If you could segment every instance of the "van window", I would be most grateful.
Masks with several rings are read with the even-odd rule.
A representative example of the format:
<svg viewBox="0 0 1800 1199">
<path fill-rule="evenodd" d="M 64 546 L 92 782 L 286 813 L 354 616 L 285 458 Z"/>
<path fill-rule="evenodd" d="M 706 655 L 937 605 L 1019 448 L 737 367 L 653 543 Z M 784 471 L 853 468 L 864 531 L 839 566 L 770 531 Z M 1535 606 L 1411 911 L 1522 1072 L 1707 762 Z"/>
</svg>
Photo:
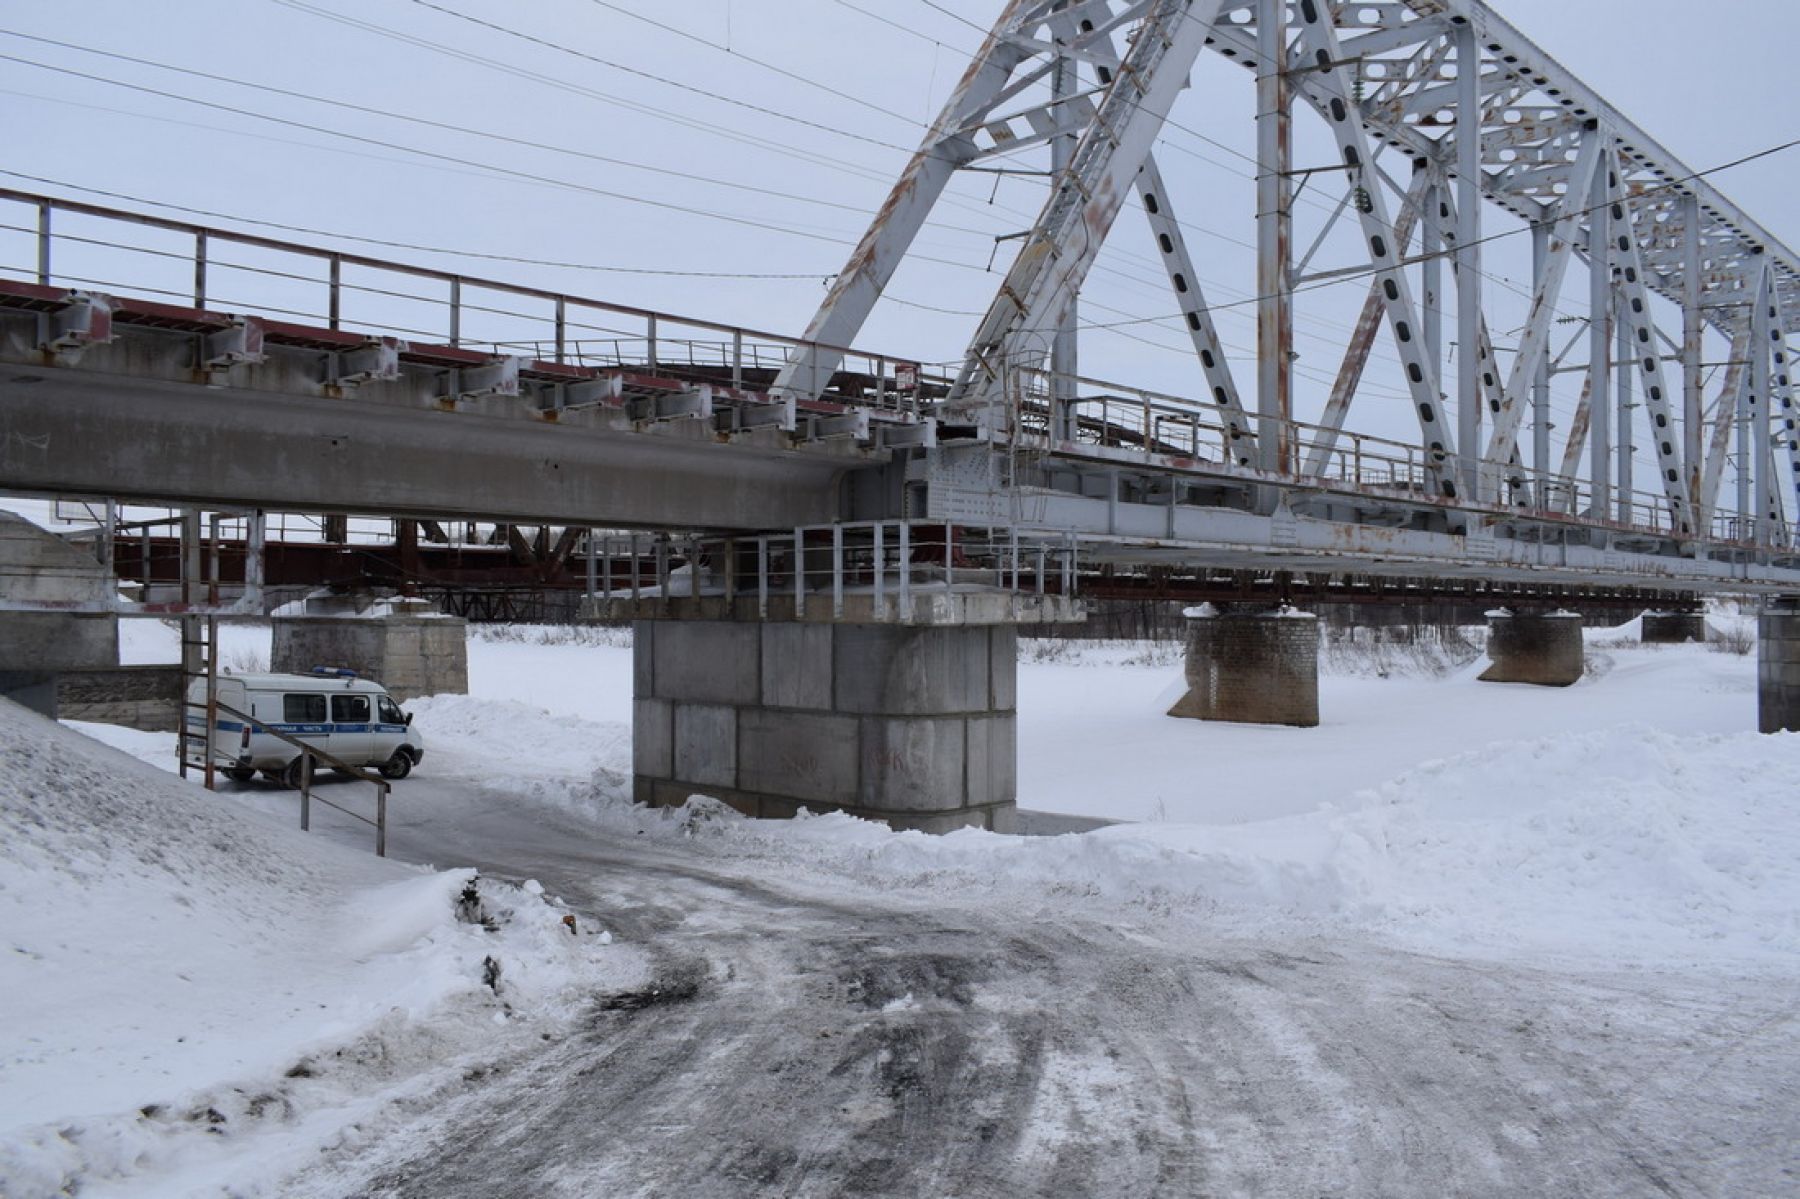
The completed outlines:
<svg viewBox="0 0 1800 1199">
<path fill-rule="evenodd" d="M 335 695 L 331 697 L 332 719 L 334 723 L 368 723 L 370 719 L 370 701 L 368 695 Z"/>
<path fill-rule="evenodd" d="M 317 724 L 326 722 L 326 697 L 318 694 L 286 694 L 283 698 L 283 719 L 285 723 Z"/>
<path fill-rule="evenodd" d="M 405 715 L 389 696 L 383 695 L 378 700 L 380 718 L 384 723 L 405 724 Z"/>
</svg>

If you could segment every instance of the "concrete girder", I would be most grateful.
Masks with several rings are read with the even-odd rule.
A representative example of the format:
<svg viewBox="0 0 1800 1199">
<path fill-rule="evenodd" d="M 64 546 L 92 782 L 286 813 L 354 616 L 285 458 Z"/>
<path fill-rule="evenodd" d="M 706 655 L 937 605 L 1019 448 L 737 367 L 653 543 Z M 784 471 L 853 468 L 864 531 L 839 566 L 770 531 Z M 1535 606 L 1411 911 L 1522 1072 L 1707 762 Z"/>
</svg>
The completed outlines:
<svg viewBox="0 0 1800 1199">
<path fill-rule="evenodd" d="M 871 462 L 828 454 L 719 444 L 709 426 L 689 421 L 634 433 L 622 412 L 585 427 L 511 414 L 432 412 L 413 405 L 295 395 L 57 369 L 14 369 L 0 383 L 0 490 L 34 494 L 106 496 L 160 503 L 259 507 L 295 511 L 361 511 L 420 516 L 443 515 L 587 525 L 751 529 L 816 524 L 839 517 L 838 478 L 846 469 Z"/>
</svg>

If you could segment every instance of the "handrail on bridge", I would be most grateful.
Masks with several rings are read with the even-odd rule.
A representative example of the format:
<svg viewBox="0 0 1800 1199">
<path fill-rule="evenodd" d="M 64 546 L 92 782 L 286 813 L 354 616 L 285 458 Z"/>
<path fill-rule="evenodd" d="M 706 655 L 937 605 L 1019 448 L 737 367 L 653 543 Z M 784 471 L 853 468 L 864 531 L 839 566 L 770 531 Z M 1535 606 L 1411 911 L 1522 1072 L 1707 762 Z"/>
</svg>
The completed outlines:
<svg viewBox="0 0 1800 1199">
<path fill-rule="evenodd" d="M 873 381 L 877 407 L 892 401 L 915 412 L 923 394 L 946 390 L 953 379 L 909 359 L 476 276 L 2 187 L 0 201 L 35 208 L 36 227 L 0 222 L 0 231 L 26 233 L 36 240 L 36 281 L 48 287 L 54 279 L 179 296 L 204 310 L 209 298 L 209 271 L 245 271 L 325 288 L 325 312 L 250 304 L 257 311 L 323 319 L 333 331 L 349 323 L 375 334 L 399 332 L 445 338 L 451 346 L 475 344 L 550 355 L 550 361 L 667 367 L 672 374 L 729 370 L 733 387 L 745 384 L 745 370 L 773 375 L 798 351 L 821 350 L 846 358 L 835 377 L 848 387 Z M 1214 405 L 1200 400 L 1078 375 L 1074 382 L 1098 393 L 1077 400 L 1077 412 L 1099 412 L 1078 419 L 1076 444 L 1140 452 L 1148 466 L 1181 470 L 1180 457 L 1230 464 L 1230 432 Z M 1291 419 L 1281 421 L 1291 454 L 1283 479 L 1376 499 L 1439 507 L 1470 507 L 1434 494 L 1430 481 L 1455 461 L 1428 462 L 1422 448 L 1396 439 Z M 1495 479 L 1494 493 L 1513 501 L 1480 506 L 1491 515 L 1532 517 L 1663 537 L 1676 536 L 1674 513 L 1655 493 L 1613 490 L 1607 503 L 1596 506 L 1591 485 L 1572 475 L 1481 464 Z M 192 291 L 143 286 L 57 272 L 53 249 L 59 242 L 173 258 L 192 270 Z M 192 251 L 171 251 L 57 230 L 53 214 L 60 213 L 181 234 L 193 240 Z M 441 329 L 415 330 L 394 319 L 347 321 L 344 300 L 348 292 L 443 307 L 448 322 Z M 1048 371 L 1024 369 L 1014 415 L 1019 436 L 1048 445 Z M 327 265 L 323 278 L 242 263 L 221 262 L 212 252 L 214 242 L 297 256 Z M 1753 548 L 1787 540 L 1785 529 L 1769 530 L 1763 522 L 1707 513 L 1710 540 Z M 448 284 L 450 293 L 441 299 L 345 280 L 346 267 Z M 464 325 L 469 313 L 535 322 L 551 336 L 500 336 L 470 340 Z M 534 314 L 470 302 L 466 288 L 549 303 L 554 311 Z M 639 330 L 616 329 L 578 319 L 583 310 L 641 320 Z M 901 366 L 919 370 L 917 387 L 903 395 L 897 384 Z M 1329 469 L 1305 475 L 1299 466 L 1305 450 Z M 724 340 L 670 337 L 671 330 L 699 330 Z M 1248 413 L 1239 420 L 1257 430 L 1274 418 Z"/>
<path fill-rule="evenodd" d="M 347 324 L 375 333 L 402 333 L 444 340 L 448 345 L 549 346 L 549 361 L 565 362 L 572 344 L 571 331 L 618 335 L 645 346 L 645 366 L 659 366 L 662 348 L 684 339 L 668 337 L 670 330 L 696 330 L 723 337 L 728 348 L 734 386 L 740 385 L 746 351 L 757 365 L 764 361 L 756 343 L 781 350 L 779 367 L 795 352 L 826 351 L 846 358 L 839 375 L 872 377 L 881 391 L 897 367 L 918 371 L 921 385 L 948 387 L 950 376 L 935 372 L 927 376 L 915 358 L 874 352 L 473 275 L 463 272 L 400 262 L 214 226 L 0 187 L 0 202 L 24 204 L 36 210 L 36 225 L 0 223 L 0 232 L 23 233 L 36 239 L 35 281 L 48 287 L 58 278 L 94 287 L 111 287 L 181 297 L 201 309 L 220 301 L 211 287 L 218 271 L 242 271 L 325 288 L 323 310 L 273 306 L 234 299 L 222 302 L 249 304 L 255 311 L 318 319 L 335 332 Z M 130 252 L 178 260 L 192 267 L 192 288 L 155 287 L 59 271 L 53 248 L 59 244 Z M 180 252 L 60 231 L 52 216 L 61 213 L 176 233 L 192 239 L 192 250 Z M 344 298 L 350 293 L 383 297 L 394 303 L 442 305 L 446 319 L 442 326 L 422 330 L 398 320 L 352 320 L 346 315 Z M 327 270 L 322 278 L 245 263 L 221 261 L 213 251 L 215 242 L 322 262 Z M 469 337 L 464 317 L 483 314 L 549 324 L 549 336 Z M 445 284 L 450 292 L 442 299 L 345 280 L 346 267 Z M 465 288 L 550 304 L 548 315 L 520 312 L 469 302 Z M 627 318 L 640 328 L 624 329 L 582 322 L 576 314 L 584 311 Z"/>
</svg>

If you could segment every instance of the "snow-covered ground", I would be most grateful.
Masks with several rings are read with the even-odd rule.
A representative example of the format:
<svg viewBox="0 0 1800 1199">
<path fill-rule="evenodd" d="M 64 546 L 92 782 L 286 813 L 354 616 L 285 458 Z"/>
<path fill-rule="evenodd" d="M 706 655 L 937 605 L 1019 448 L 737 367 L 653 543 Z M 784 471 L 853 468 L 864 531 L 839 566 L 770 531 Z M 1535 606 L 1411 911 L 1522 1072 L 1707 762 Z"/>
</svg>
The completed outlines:
<svg viewBox="0 0 1800 1199">
<path fill-rule="evenodd" d="M 0 1132 L 0 1195 L 240 1192 L 306 1163 L 323 1147 L 355 1139 L 357 1123 L 384 1103 L 425 1092 L 449 1075 L 520 1050 L 563 1023 L 568 995 L 631 982 L 642 967 L 600 927 L 571 928 L 539 888 L 477 879 L 473 869 L 433 870 L 386 861 L 298 831 L 290 820 L 215 797 L 0 700 Z"/>
<path fill-rule="evenodd" d="M 1241 937 L 1317 938 L 1539 971 L 1619 971 L 1783 989 L 1800 973 L 1800 735 L 1755 734 L 1755 659 L 1696 646 L 1638 647 L 1631 627 L 1590 633 L 1589 677 L 1565 690 L 1479 684 L 1479 661 L 1437 675 L 1362 670 L 1357 654 L 1334 654 L 1321 688 L 1322 727 L 1309 730 L 1211 724 L 1164 717 L 1182 685 L 1179 653 L 1148 645 L 1027 650 L 1020 664 L 1020 804 L 1030 809 L 1120 821 L 1086 834 L 1043 838 L 901 834 L 839 815 L 761 824 L 703 802 L 678 819 L 630 806 L 630 647 L 624 632 L 480 631 L 470 644 L 471 693 L 409 703 L 429 741 L 425 767 L 395 788 L 396 818 L 436 860 L 468 836 L 502 861 L 529 861 L 523 833 L 510 854 L 503 840 L 520 822 L 592 831 L 599 844 L 648 835 L 686 860 L 814 888 L 913 903 L 938 895 L 1043 915 Z M 377 1103 L 437 1078 L 427 1061 L 475 1051 L 467 1031 L 499 1010 L 478 969 L 497 936 L 456 922 L 447 909 L 463 875 L 409 873 L 326 843 L 367 833 L 326 812 L 313 839 L 291 831 L 292 799 L 261 786 L 235 792 L 231 807 L 14 713 L 0 713 L 8 769 L 0 781 L 0 896 L 14 953 L 0 970 L 0 993 L 12 994 L 0 1043 L 0 1181 L 26 1168 L 124 1192 L 180 1162 L 188 1192 L 278 1176 L 249 1168 L 256 1148 L 184 1156 L 170 1147 L 211 1117 L 282 1106 L 281 1129 L 262 1134 L 295 1155 L 338 1140 Z M 632 949 L 556 939 L 555 909 L 513 892 L 504 901 L 525 935 L 502 989 L 541 971 L 540 997 L 567 985 L 624 986 Z M 403 1064 L 321 1079 L 283 1080 L 286 1068 L 374 1036 L 390 1047 L 445 1038 L 431 1053 L 384 1047 Z M 146 762 L 172 768 L 172 737 L 79 725 Z M 129 661 L 167 658 L 173 634 L 141 621 L 124 638 Z M 267 652 L 267 628 L 229 631 L 225 658 L 251 670 Z M 520 1025 L 557 1019 L 519 995 Z"/>
<path fill-rule="evenodd" d="M 1480 683 L 1481 656 L 1433 675 L 1382 672 L 1388 651 L 1335 652 L 1321 681 L 1322 726 L 1311 729 L 1192 722 L 1163 715 L 1183 688 L 1179 646 L 1144 644 L 1026 645 L 1019 668 L 1019 803 L 1027 809 L 1122 822 L 1079 838 L 1017 839 L 971 834 L 948 838 L 902 836 L 840 816 L 772 826 L 730 821 L 739 849 L 906 879 L 949 871 L 977 881 L 1002 874 L 1131 899 L 1173 896 L 1217 910 L 1222 921 L 1353 927 L 1426 952 L 1777 969 L 1800 965 L 1800 736 L 1755 734 L 1755 658 L 1697 645 L 1642 647 L 1635 623 L 1589 631 L 1589 674 L 1566 690 Z M 419 787 L 439 775 L 471 780 L 595 820 L 630 805 L 630 650 L 627 630 L 477 629 L 470 643 L 471 695 L 430 697 L 409 704 L 431 746 Z M 166 764 L 172 739 L 98 729 L 87 730 Z M 225 641 L 225 654 L 255 665 L 268 632 L 245 626 Z M 154 625 L 133 634 L 139 652 L 168 631 Z M 1714 614 L 1717 629 L 1741 628 L 1745 618 Z"/>
</svg>

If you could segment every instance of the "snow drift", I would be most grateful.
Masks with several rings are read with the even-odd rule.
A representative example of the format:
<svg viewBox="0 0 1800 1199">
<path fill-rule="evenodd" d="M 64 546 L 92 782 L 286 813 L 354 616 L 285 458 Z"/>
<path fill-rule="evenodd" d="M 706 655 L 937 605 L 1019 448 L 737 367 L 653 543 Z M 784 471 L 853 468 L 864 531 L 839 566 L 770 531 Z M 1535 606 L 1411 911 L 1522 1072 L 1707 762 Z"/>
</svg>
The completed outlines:
<svg viewBox="0 0 1800 1199">
<path fill-rule="evenodd" d="M 782 823 L 743 820 L 707 800 L 696 803 L 697 821 L 656 819 L 629 804 L 629 729 L 472 697 L 438 697 L 415 704 L 442 769 L 514 798 L 616 828 L 691 837 L 697 852 L 773 860 L 782 875 L 844 880 L 888 890 L 992 889 L 1148 907 L 1240 932 L 1371 932 L 1399 945 L 1432 953 L 1639 965 L 1788 971 L 1800 964 L 1800 734 L 1675 734 L 1634 723 L 1481 745 L 1457 755 L 1419 763 L 1372 787 L 1345 787 L 1325 756 L 1316 760 L 1309 804 L 1270 819 L 1211 824 L 1153 822 L 1114 825 L 1078 836 L 1021 839 L 971 831 L 943 837 L 904 833 L 838 814 Z M 514 779 L 506 745 L 525 747 L 526 778 Z M 1682 670 L 1682 657 L 1665 651 L 1649 655 Z M 1699 650 L 1685 657 L 1701 667 L 1720 660 Z"/>
<path fill-rule="evenodd" d="M 234 1192 L 281 1174 L 280 1158 L 302 1159 L 378 1106 L 369 1096 L 421 1086 L 464 1054 L 504 1052 L 510 1036 L 535 1038 L 607 977 L 635 977 L 635 970 L 597 927 L 572 931 L 538 887 L 478 882 L 473 870 L 426 871 L 347 850 L 192 786 L 0 700 L 0 996 L 0 1194 L 103 1193 L 109 1181 L 137 1195 L 180 1158 L 184 1186 L 194 1184 L 197 1153 Z"/>
</svg>

